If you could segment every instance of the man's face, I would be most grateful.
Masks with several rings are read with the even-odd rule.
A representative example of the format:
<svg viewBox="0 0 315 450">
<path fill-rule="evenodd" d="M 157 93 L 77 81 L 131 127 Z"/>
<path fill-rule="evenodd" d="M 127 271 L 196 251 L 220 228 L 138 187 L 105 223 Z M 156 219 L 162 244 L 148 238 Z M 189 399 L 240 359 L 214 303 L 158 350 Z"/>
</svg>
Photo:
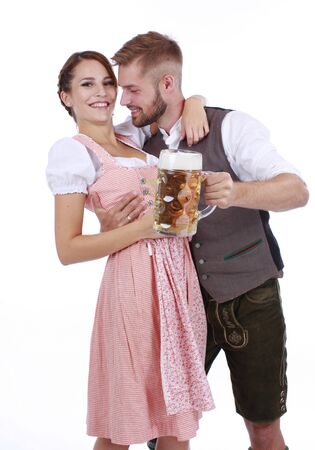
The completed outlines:
<svg viewBox="0 0 315 450">
<path fill-rule="evenodd" d="M 142 75 L 137 61 L 126 66 L 120 65 L 118 71 L 118 82 L 122 89 L 122 94 L 120 102 L 122 106 L 126 106 L 131 110 L 132 121 L 135 126 L 140 127 L 156 122 L 164 113 L 167 106 L 162 97 L 158 86 L 153 81 L 151 75 Z"/>
</svg>

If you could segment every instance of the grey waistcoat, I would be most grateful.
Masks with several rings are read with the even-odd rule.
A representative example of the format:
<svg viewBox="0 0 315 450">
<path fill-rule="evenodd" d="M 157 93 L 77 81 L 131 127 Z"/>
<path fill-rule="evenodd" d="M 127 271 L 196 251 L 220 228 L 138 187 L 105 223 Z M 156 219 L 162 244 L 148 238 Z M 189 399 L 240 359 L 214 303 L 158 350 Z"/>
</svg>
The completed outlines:
<svg viewBox="0 0 315 450">
<path fill-rule="evenodd" d="M 191 242 L 191 249 L 200 282 L 202 286 L 215 301 L 222 302 L 227 301 L 240 295 L 258 286 L 268 279 L 282 276 L 283 264 L 277 242 L 269 226 L 269 213 L 265 211 L 234 207 L 224 209 L 217 209 L 209 216 L 198 223 L 198 230 Z M 193 150 L 203 153 L 203 169 L 208 170 L 229 172 L 233 180 L 238 181 L 238 178 L 232 169 L 226 157 L 222 142 L 221 127 L 224 116 L 231 110 L 212 108 L 206 108 L 210 129 L 209 135 L 200 142 L 193 146 Z M 160 150 L 166 147 L 160 132 L 149 139 L 144 148 L 149 153 L 159 156 Z M 186 141 L 182 141 L 179 148 L 188 148 Z M 201 200 L 200 209 L 206 206 Z"/>
</svg>

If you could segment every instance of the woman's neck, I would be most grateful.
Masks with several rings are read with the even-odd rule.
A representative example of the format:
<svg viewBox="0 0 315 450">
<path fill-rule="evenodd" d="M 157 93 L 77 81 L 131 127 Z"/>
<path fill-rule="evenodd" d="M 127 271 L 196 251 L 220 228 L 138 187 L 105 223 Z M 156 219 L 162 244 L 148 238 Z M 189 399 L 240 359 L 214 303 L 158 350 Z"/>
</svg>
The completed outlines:
<svg viewBox="0 0 315 450">
<path fill-rule="evenodd" d="M 114 129 L 112 123 L 108 124 L 103 124 L 99 125 L 88 123 L 82 123 L 78 124 L 79 132 L 88 136 L 96 142 L 102 146 L 105 146 L 109 144 L 115 144 L 116 140 Z"/>
</svg>

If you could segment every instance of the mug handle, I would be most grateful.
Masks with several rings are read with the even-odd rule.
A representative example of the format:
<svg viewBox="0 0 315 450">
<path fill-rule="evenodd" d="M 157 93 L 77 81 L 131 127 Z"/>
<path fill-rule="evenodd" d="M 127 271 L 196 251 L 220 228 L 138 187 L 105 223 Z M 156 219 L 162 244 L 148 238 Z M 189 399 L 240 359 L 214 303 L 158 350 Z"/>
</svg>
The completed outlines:
<svg viewBox="0 0 315 450">
<path fill-rule="evenodd" d="M 198 219 L 198 221 L 208 216 L 213 213 L 217 206 L 215 205 L 213 206 L 208 206 L 199 212 Z M 206 177 L 210 171 L 202 171 L 201 182 L 205 181 Z"/>
</svg>

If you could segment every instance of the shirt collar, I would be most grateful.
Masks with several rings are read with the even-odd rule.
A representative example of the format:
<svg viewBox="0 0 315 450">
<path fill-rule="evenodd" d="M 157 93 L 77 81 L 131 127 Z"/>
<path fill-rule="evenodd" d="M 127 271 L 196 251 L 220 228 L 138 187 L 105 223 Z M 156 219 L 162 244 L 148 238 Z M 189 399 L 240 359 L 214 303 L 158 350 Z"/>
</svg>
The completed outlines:
<svg viewBox="0 0 315 450">
<path fill-rule="evenodd" d="M 166 145 L 175 147 L 176 149 L 178 146 L 180 141 L 181 129 L 181 118 L 179 118 L 175 123 L 170 130 L 169 135 L 164 129 L 160 128 L 161 134 L 162 132 L 163 139 Z"/>
<path fill-rule="evenodd" d="M 161 134 L 162 132 L 163 137 L 165 136 L 166 138 L 174 133 L 180 133 L 181 117 L 175 122 L 175 123 L 170 130 L 169 134 L 162 128 L 160 128 Z"/>
</svg>

